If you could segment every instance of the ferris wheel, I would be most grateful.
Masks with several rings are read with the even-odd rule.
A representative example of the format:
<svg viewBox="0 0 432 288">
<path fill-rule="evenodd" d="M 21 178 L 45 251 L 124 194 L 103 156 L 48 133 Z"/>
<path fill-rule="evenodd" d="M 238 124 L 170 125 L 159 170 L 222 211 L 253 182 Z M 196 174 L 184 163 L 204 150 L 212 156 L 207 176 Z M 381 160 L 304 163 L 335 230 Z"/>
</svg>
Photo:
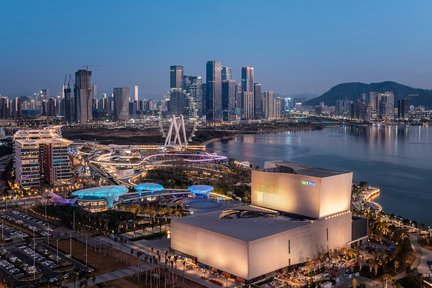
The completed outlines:
<svg viewBox="0 0 432 288">
<path fill-rule="evenodd" d="M 192 141 L 198 126 L 199 118 L 197 115 L 197 107 L 196 100 L 188 93 L 186 91 L 179 88 L 171 88 L 164 96 L 159 108 L 158 119 L 160 132 L 165 140 L 165 146 L 170 146 L 187 147 L 188 143 Z"/>
</svg>

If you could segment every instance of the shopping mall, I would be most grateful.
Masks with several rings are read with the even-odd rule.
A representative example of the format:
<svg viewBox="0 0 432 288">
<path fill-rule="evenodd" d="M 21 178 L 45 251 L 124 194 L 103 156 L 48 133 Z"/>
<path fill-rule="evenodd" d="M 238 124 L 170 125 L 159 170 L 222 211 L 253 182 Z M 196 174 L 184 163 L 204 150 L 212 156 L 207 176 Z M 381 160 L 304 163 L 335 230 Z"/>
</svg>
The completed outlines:
<svg viewBox="0 0 432 288">
<path fill-rule="evenodd" d="M 226 273 L 231 277 L 244 282 L 251 283 L 270 275 L 275 271 L 297 264 L 306 262 L 322 254 L 367 241 L 367 220 L 354 217 L 350 210 L 351 198 L 352 172 L 344 172 L 311 167 L 291 162 L 274 161 L 266 163 L 263 171 L 252 171 L 252 206 L 241 206 L 227 210 L 214 211 L 173 220 L 171 228 L 171 249 L 178 252 L 204 266 Z"/>
</svg>

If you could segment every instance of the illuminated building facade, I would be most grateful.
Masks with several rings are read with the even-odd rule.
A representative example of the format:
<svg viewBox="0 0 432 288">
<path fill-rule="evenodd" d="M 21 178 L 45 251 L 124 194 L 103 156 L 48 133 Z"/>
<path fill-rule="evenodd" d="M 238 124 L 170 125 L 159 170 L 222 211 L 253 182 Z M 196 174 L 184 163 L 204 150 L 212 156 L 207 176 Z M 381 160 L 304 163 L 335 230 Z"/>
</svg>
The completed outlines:
<svg viewBox="0 0 432 288">
<path fill-rule="evenodd" d="M 251 283 L 263 278 L 275 271 L 289 266 L 306 262 L 330 251 L 367 239 L 367 221 L 353 220 L 350 205 L 352 173 L 308 167 L 297 163 L 275 161 L 266 163 L 264 171 L 252 171 L 252 202 L 257 206 L 239 206 L 228 210 L 216 211 L 181 218 L 173 220 L 171 226 L 171 248 L 204 265 L 228 274 L 239 281 Z"/>
<path fill-rule="evenodd" d="M 251 201 L 253 205 L 264 207 L 287 213 L 304 216 L 317 219 L 341 212 L 350 210 L 352 182 L 352 172 L 343 172 L 319 168 L 311 167 L 298 163 L 278 161 L 270 161 L 265 163 L 264 170 L 260 171 L 256 170 L 252 171 L 252 176 Z"/>
<path fill-rule="evenodd" d="M 39 186 L 42 179 L 51 185 L 56 185 L 68 183 L 72 177 L 70 160 L 68 154 L 68 148 L 72 142 L 61 137 L 60 127 L 54 126 L 42 129 L 28 130 L 20 130 L 15 133 L 14 138 L 15 162 L 15 175 L 16 181 L 20 187 L 26 189 Z"/>
</svg>

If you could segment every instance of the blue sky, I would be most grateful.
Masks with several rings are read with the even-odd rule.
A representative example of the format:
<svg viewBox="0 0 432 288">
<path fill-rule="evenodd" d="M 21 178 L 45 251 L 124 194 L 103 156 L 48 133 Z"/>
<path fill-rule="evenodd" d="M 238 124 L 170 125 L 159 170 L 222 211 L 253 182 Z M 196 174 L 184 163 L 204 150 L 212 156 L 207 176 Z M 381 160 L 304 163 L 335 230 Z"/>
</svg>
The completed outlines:
<svg viewBox="0 0 432 288">
<path fill-rule="evenodd" d="M 239 80 L 241 66 L 255 66 L 255 81 L 263 83 L 263 89 L 285 94 L 298 92 L 323 93 L 334 85 L 344 82 L 375 82 L 390 80 L 421 88 L 432 88 L 432 1 L 366 0 L 361 1 L 333 0 L 323 1 L 265 0 L 171 1 L 119 0 L 115 1 L 103 0 L 0 0 L 0 94 L 15 96 L 48 87 L 52 95 L 58 93 L 66 73 L 72 73 L 83 65 L 90 64 L 102 65 L 93 67 L 93 83 L 98 86 L 98 93 L 111 92 L 113 87 L 131 87 L 137 83 L 144 96 L 162 95 L 169 88 L 169 66 L 175 64 L 185 65 L 185 73 L 205 76 L 205 61 L 216 59 L 233 69 L 233 79 Z"/>
</svg>

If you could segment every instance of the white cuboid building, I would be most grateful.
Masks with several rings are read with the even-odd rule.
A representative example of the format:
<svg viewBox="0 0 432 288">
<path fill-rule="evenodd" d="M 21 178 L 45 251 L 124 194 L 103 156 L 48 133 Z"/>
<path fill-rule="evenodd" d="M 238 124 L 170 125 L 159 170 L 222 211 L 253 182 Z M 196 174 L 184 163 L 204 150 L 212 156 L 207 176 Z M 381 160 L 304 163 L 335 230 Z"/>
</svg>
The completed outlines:
<svg viewBox="0 0 432 288">
<path fill-rule="evenodd" d="M 345 247 L 353 242 L 352 214 L 350 210 L 352 173 L 348 173 L 307 167 L 297 163 L 268 162 L 264 171 L 252 171 L 252 201 L 255 206 L 239 206 L 231 209 L 210 212 L 172 220 L 171 228 L 171 248 L 205 265 L 227 273 L 246 282 L 253 282 L 277 270 L 314 259 L 322 254 Z M 277 167 L 285 164 L 285 168 Z"/>
<path fill-rule="evenodd" d="M 351 240 L 351 212 L 345 212 L 335 216 L 316 220 L 295 220 L 284 216 L 247 218 L 219 219 L 221 210 L 174 220 L 171 227 L 171 248 L 193 258 L 198 262 L 231 274 L 247 281 L 252 280 L 282 268 L 296 264 L 305 262 L 331 250 L 343 247 Z"/>
</svg>

